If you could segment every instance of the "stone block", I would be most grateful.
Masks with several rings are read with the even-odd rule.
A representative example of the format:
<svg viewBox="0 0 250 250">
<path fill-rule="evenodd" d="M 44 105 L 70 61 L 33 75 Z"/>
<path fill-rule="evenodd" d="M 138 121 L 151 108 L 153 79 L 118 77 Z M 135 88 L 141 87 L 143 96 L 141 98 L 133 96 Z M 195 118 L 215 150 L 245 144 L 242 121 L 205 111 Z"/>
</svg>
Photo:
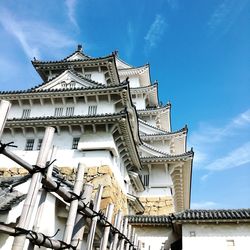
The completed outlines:
<svg viewBox="0 0 250 250">
<path fill-rule="evenodd" d="M 151 202 L 155 202 L 159 201 L 159 197 L 147 197 L 147 201 Z"/>
<path fill-rule="evenodd" d="M 146 202 L 146 197 L 141 197 L 138 199 L 142 202 Z"/>
<path fill-rule="evenodd" d="M 18 168 L 14 167 L 12 168 L 10 168 L 9 171 L 12 176 L 14 175 L 18 175 Z"/>
<path fill-rule="evenodd" d="M 107 208 L 108 204 L 113 203 L 113 200 L 109 197 L 107 198 L 105 198 L 101 200 L 100 210 L 101 208 L 101 210 L 106 209 L 106 206 Z"/>
<path fill-rule="evenodd" d="M 158 203 L 158 207 L 163 207 L 167 204 L 163 201 L 161 201 Z"/>
<path fill-rule="evenodd" d="M 169 213 L 169 209 L 166 207 L 162 207 L 158 209 L 158 211 L 159 215 L 163 215 Z"/>
<path fill-rule="evenodd" d="M 67 167 L 60 167 L 59 170 L 61 174 L 69 176 L 69 175 L 73 174 L 73 168 Z"/>
<path fill-rule="evenodd" d="M 22 168 L 18 168 L 18 174 L 20 175 L 24 175 L 28 174 L 28 170 L 24 169 L 26 168 L 20 167 Z"/>
<path fill-rule="evenodd" d="M 97 175 L 97 168 L 95 167 L 90 167 L 89 169 L 88 167 L 87 175 L 93 176 Z"/>
<path fill-rule="evenodd" d="M 110 167 L 108 166 L 102 166 L 98 168 L 98 173 L 103 174 L 110 174 L 111 176 L 112 172 L 112 171 Z"/>
<path fill-rule="evenodd" d="M 104 175 L 96 177 L 92 180 L 92 184 L 94 185 L 94 188 L 97 188 L 99 185 L 100 184 L 104 186 L 112 186 L 111 178 L 110 175 L 106 174 L 104 174 Z"/>
<path fill-rule="evenodd" d="M 5 171 L 2 176 L 5 177 L 11 177 L 11 173 L 9 171 Z"/>
<path fill-rule="evenodd" d="M 111 188 L 113 187 L 109 186 L 106 186 L 103 191 L 102 196 L 103 198 L 112 197 L 115 195 L 113 194 L 115 190 Z"/>
</svg>

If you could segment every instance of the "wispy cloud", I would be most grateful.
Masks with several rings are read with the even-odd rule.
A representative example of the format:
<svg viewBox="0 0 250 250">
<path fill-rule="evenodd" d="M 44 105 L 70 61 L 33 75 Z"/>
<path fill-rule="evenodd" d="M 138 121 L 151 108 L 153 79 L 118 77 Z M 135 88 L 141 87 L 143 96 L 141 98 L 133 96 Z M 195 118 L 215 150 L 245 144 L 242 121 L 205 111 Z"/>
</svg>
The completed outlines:
<svg viewBox="0 0 250 250">
<path fill-rule="evenodd" d="M 67 14 L 70 21 L 76 28 L 78 28 L 78 24 L 75 17 L 75 10 L 77 2 L 77 0 L 65 0 L 65 2 L 67 9 Z"/>
<path fill-rule="evenodd" d="M 225 156 L 221 158 L 217 159 L 211 163 L 204 167 L 209 170 L 218 171 L 227 169 L 241 166 L 245 164 L 250 163 L 250 141 L 246 143 L 235 149 L 229 153 Z"/>
<path fill-rule="evenodd" d="M 194 147 L 196 152 L 194 162 L 194 166 L 198 168 L 208 170 L 210 174 L 206 174 L 201 177 L 202 182 L 203 180 L 204 182 L 213 171 L 219 171 L 237 167 L 241 166 L 245 164 L 250 163 L 250 138 L 249 134 L 250 124 L 250 108 L 244 112 L 233 118 L 228 123 L 223 126 L 218 127 L 207 124 L 202 123 L 199 129 L 191 134 L 190 139 L 190 144 Z"/>
<path fill-rule="evenodd" d="M 36 21 L 28 20 L 20 20 L 12 13 L 6 9 L 2 8 L 0 10 L 1 13 L 0 18 L 0 23 L 7 32 L 15 37 L 20 44 L 23 50 L 28 57 L 28 58 L 32 58 L 33 56 L 38 57 L 40 56 L 40 51 L 48 49 L 51 51 L 54 49 L 61 49 L 69 46 L 73 46 L 75 43 L 72 39 L 68 37 L 64 34 L 56 29 L 53 28 L 49 25 L 45 23 Z"/>
<path fill-rule="evenodd" d="M 135 34 L 133 26 L 131 22 L 129 22 L 127 26 L 127 41 L 125 46 L 126 52 L 127 61 L 128 60 L 130 60 L 134 50 L 135 45 L 135 41 L 134 36 Z"/>
<path fill-rule="evenodd" d="M 227 33 L 230 29 L 244 8 L 249 0 L 244 0 L 240 1 L 234 0 L 223 0 L 215 9 L 213 13 L 211 15 L 207 24 L 209 32 L 210 35 L 214 34 L 219 37 Z"/>
<path fill-rule="evenodd" d="M 191 204 L 191 208 L 194 209 L 210 209 L 214 208 L 218 206 L 218 204 L 212 201 L 204 201 L 200 202 L 192 202 Z"/>
<path fill-rule="evenodd" d="M 157 46 L 157 44 L 161 39 L 165 31 L 165 29 L 167 25 L 165 19 L 161 15 L 157 14 L 154 21 L 150 26 L 148 31 L 145 37 L 144 36 L 145 42 L 145 49 L 148 50 Z"/>
</svg>

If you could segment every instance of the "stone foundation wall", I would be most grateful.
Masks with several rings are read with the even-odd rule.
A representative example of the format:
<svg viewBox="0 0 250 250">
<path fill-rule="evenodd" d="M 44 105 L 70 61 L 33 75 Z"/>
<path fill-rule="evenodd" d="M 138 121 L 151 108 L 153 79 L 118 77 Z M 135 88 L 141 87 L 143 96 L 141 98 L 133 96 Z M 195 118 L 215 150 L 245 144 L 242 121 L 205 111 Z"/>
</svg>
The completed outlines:
<svg viewBox="0 0 250 250">
<path fill-rule="evenodd" d="M 144 216 L 145 215 L 166 215 L 174 212 L 174 206 L 172 197 L 166 196 L 162 197 L 140 197 L 140 200 L 143 205 L 145 208 Z"/>
<path fill-rule="evenodd" d="M 25 169 L 21 167 L 20 168 L 14 167 L 12 168 L 0 168 L 0 177 L 5 177 L 18 176 L 22 175 L 21 176 L 28 174 L 28 171 Z"/>
<path fill-rule="evenodd" d="M 120 208 L 124 214 L 128 214 L 128 207 L 126 194 L 124 194 L 118 183 L 115 178 L 113 172 L 109 166 L 102 166 L 100 167 L 91 167 L 85 170 L 85 178 L 86 182 L 94 185 L 94 191 L 92 194 L 93 199 L 100 183 L 104 187 L 102 197 L 101 206 L 101 210 L 105 210 L 109 203 L 113 203 L 115 207 L 113 212 L 116 213 Z M 29 174 L 27 170 L 21 167 L 19 168 L 0 168 L 0 177 L 7 177 L 24 175 Z M 58 169 L 61 175 L 63 175 L 66 180 L 72 181 L 75 179 L 76 173 L 76 169 L 69 167 L 60 167 Z"/>
<path fill-rule="evenodd" d="M 127 197 L 122 191 L 119 185 L 114 176 L 113 172 L 109 166 L 103 166 L 99 167 L 90 167 L 85 170 L 85 178 L 86 182 L 94 185 L 94 190 L 92 194 L 92 198 L 93 198 L 100 184 L 104 186 L 103 191 L 101 205 L 101 210 L 105 210 L 109 203 L 113 203 L 115 207 L 114 208 L 114 213 L 115 215 L 120 208 L 124 214 L 128 214 L 128 210 Z M 59 167 L 60 174 L 64 176 L 67 179 L 71 181 L 75 179 L 76 169 L 68 167 Z"/>
<path fill-rule="evenodd" d="M 126 194 L 124 194 L 117 181 L 114 176 L 113 172 L 109 166 L 102 166 L 100 167 L 92 167 L 87 169 L 86 176 L 86 181 L 94 185 L 94 191 L 93 196 L 97 190 L 97 189 L 100 184 L 104 186 L 102 197 L 101 205 L 101 209 L 105 209 L 109 203 L 113 203 L 115 207 L 114 210 L 115 215 L 119 209 L 122 210 L 123 214 L 127 214 L 128 212 L 128 207 Z"/>
</svg>

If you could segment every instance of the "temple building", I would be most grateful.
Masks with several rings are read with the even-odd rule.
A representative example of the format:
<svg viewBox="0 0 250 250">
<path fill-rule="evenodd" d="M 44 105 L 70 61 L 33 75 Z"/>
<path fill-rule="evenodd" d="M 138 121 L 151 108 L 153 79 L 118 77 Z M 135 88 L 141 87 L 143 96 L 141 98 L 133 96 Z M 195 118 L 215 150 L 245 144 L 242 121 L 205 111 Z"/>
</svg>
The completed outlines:
<svg viewBox="0 0 250 250">
<path fill-rule="evenodd" d="M 192 172 L 193 151 L 187 147 L 187 125 L 176 131 L 172 131 L 171 120 L 171 103 L 162 105 L 158 97 L 158 82 L 151 81 L 149 64 L 138 67 L 132 66 L 120 59 L 116 51 L 105 57 L 92 58 L 84 53 L 81 44 L 73 53 L 62 60 L 54 61 L 41 61 L 34 58 L 32 64 L 42 80 L 41 84 L 30 89 L 19 91 L 0 92 L 0 100 L 6 100 L 12 103 L 1 142 L 6 143 L 13 141 L 17 148 L 9 148 L 17 155 L 34 165 L 42 144 L 45 128 L 49 126 L 54 127 L 56 131 L 53 140 L 53 147 L 50 154 L 50 160 L 55 159 L 53 177 L 68 189 L 72 189 L 71 181 L 74 180 L 77 167 L 79 163 L 85 164 L 85 182 L 93 184 L 95 191 L 101 183 L 104 187 L 101 204 L 101 209 L 105 209 L 110 202 L 114 204 L 115 213 L 120 210 L 130 223 L 135 226 L 142 243 L 141 249 L 180 249 L 181 230 L 181 214 L 190 207 L 191 178 Z M 16 163 L 0 154 L 1 191 L 0 202 L 0 219 L 6 223 L 17 224 L 28 188 L 29 179 L 28 172 Z M 42 232 L 52 235 L 58 228 L 62 228 L 68 215 L 68 205 L 52 193 L 47 196 L 50 205 L 43 209 L 43 213 L 33 215 L 33 228 L 38 229 Z M 10 249 L 13 239 L 6 236 L 0 236 L 0 249 Z M 39 218 L 44 215 L 52 222 L 49 228 L 45 220 Z M 59 240 L 63 232 L 59 232 L 56 236 Z"/>
</svg>

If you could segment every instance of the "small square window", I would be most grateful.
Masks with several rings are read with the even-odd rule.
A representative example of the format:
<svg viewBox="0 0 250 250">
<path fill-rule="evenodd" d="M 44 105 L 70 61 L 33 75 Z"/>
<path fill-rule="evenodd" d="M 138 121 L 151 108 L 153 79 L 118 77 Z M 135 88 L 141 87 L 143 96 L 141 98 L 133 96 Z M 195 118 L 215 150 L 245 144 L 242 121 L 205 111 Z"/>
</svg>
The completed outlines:
<svg viewBox="0 0 250 250">
<path fill-rule="evenodd" d="M 74 107 L 67 107 L 66 110 L 66 116 L 73 116 L 74 114 Z"/>
<path fill-rule="evenodd" d="M 32 151 L 33 149 L 34 143 L 34 139 L 27 139 L 26 142 L 25 150 L 28 151 Z"/>
<path fill-rule="evenodd" d="M 57 117 L 62 116 L 63 112 L 63 108 L 61 107 L 59 108 L 55 108 L 54 116 Z"/>
<path fill-rule="evenodd" d="M 37 150 L 40 150 L 41 148 L 42 143 L 43 139 L 38 139 L 37 148 Z"/>
<path fill-rule="evenodd" d="M 24 109 L 22 114 L 22 118 L 25 118 L 23 119 L 28 118 L 30 117 L 30 114 L 31 110 L 29 109 Z"/>
<path fill-rule="evenodd" d="M 89 106 L 88 109 L 88 115 L 96 115 L 97 111 L 97 106 Z"/>
<path fill-rule="evenodd" d="M 194 231 L 190 231 L 190 237 L 195 237 L 196 236 L 196 232 Z"/>
<path fill-rule="evenodd" d="M 227 246 L 230 247 L 236 246 L 235 245 L 235 244 L 234 240 L 231 239 L 226 241 L 227 242 Z"/>
<path fill-rule="evenodd" d="M 91 74 L 85 74 L 84 77 L 88 79 L 91 79 Z"/>
<path fill-rule="evenodd" d="M 78 136 L 77 138 L 73 138 L 72 147 L 72 149 L 77 149 L 80 138 Z"/>
</svg>

